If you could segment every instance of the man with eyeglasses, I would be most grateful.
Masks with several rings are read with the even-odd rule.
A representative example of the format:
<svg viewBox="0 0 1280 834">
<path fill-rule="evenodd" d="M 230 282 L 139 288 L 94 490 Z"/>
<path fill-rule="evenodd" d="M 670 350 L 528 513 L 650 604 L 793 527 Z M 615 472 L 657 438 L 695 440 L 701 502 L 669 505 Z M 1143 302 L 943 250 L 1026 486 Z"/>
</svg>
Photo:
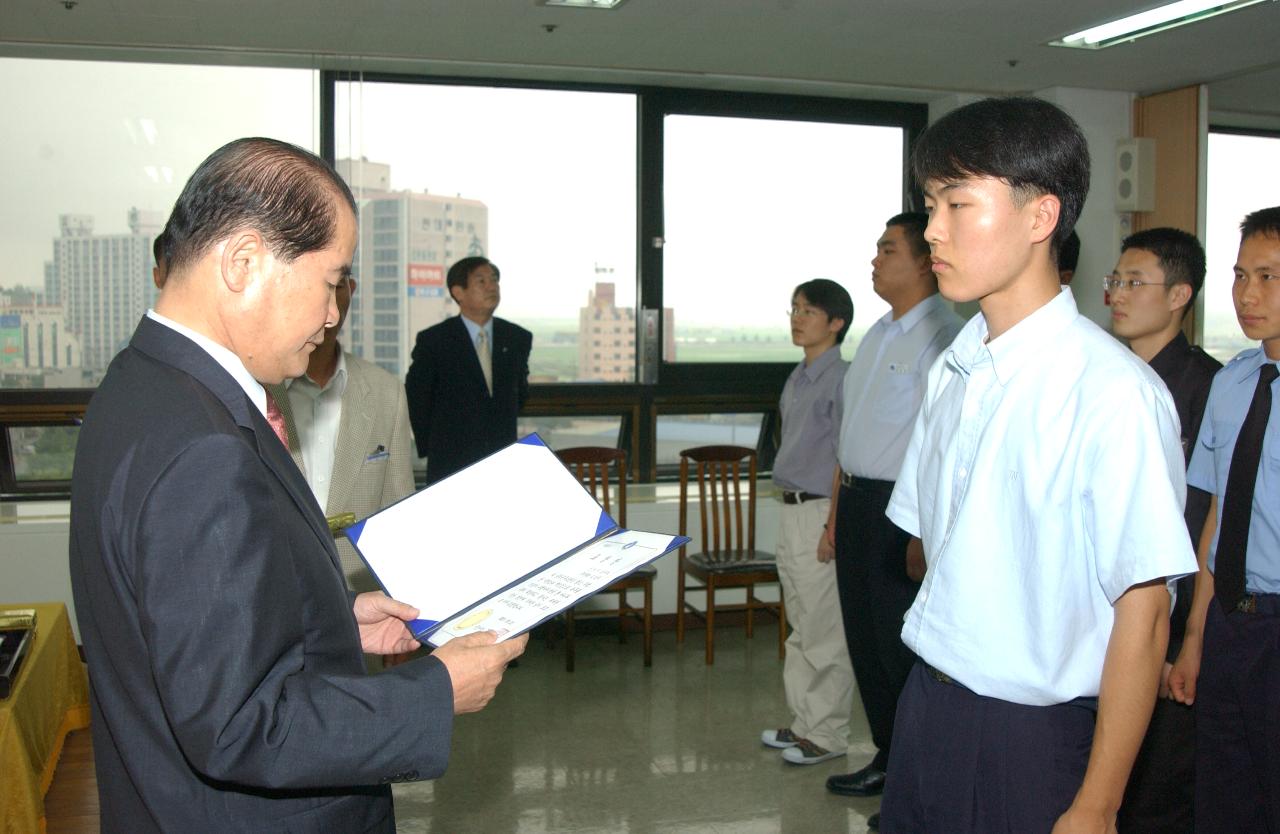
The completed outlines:
<svg viewBox="0 0 1280 834">
<path fill-rule="evenodd" d="M 1187 463 L 1200 427 L 1214 374 L 1222 367 L 1218 361 L 1188 342 L 1181 326 L 1204 282 L 1205 253 L 1195 236 L 1174 228 L 1153 228 L 1125 237 L 1120 258 L 1113 272 L 1104 278 L 1112 313 L 1112 331 L 1156 372 L 1172 395 L 1181 426 L 1182 446 Z M 1190 707 L 1171 700 L 1167 679 L 1181 647 L 1194 587 L 1194 574 L 1179 579 L 1170 624 L 1169 643 L 1156 706 L 1145 738 L 1133 768 L 1118 819 L 1118 830 L 1128 832 L 1191 832 L 1193 828 L 1195 721 Z M 1193 548 L 1198 541 L 1208 512 L 1209 494 L 1189 486 L 1184 516 Z"/>
<path fill-rule="evenodd" d="M 762 731 L 762 744 L 782 750 L 782 759 L 794 764 L 814 764 L 846 754 L 854 677 L 845 643 L 835 580 L 834 552 L 825 531 L 830 505 L 831 479 L 842 412 L 843 380 L 848 363 L 841 359 L 840 347 L 853 319 L 853 303 L 847 291 L 833 280 L 815 279 L 801 284 L 793 291 L 789 320 L 792 342 L 804 351 L 804 358 L 787 378 L 781 398 L 782 435 L 772 474 L 783 501 L 776 552 L 779 575 L 790 632 L 786 644 L 783 680 L 787 703 L 792 716 L 789 726 Z"/>
<path fill-rule="evenodd" d="M 872 277 L 873 289 L 892 309 L 871 327 L 859 346 L 844 380 L 844 402 L 832 505 L 828 519 L 828 540 L 836 552 L 836 576 L 849 652 L 876 751 L 871 762 L 853 773 L 831 776 L 826 783 L 830 792 L 848 796 L 875 796 L 883 792 L 898 697 L 916 658 L 901 640 L 902 618 L 914 599 L 925 570 L 921 544 L 891 522 L 885 514 L 925 390 L 928 369 L 961 329 L 962 321 L 939 294 L 924 233 L 929 217 L 916 211 L 890 218 L 876 245 Z"/>
</svg>

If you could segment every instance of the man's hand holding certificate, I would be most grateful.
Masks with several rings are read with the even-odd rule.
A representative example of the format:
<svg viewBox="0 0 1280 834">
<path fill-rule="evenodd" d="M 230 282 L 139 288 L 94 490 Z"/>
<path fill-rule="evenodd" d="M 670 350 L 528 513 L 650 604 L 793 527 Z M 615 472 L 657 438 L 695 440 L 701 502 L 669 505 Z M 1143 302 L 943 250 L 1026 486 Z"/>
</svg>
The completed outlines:
<svg viewBox="0 0 1280 834">
<path fill-rule="evenodd" d="M 498 642 L 514 637 L 687 541 L 684 537 L 620 529 L 537 435 L 532 435 L 350 527 L 346 534 L 389 595 L 419 609 L 419 618 L 408 625 L 417 638 L 439 647 L 455 637 L 493 631 Z"/>
</svg>

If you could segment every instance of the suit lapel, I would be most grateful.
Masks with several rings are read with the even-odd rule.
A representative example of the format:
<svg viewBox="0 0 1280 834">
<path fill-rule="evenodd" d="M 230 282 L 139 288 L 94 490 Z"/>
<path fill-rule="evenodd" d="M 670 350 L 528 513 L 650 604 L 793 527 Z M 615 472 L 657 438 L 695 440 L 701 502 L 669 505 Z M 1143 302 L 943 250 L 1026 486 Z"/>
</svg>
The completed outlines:
<svg viewBox="0 0 1280 834">
<path fill-rule="evenodd" d="M 332 515 L 351 506 L 352 487 L 366 458 L 373 450 L 369 446 L 377 404 L 373 402 L 367 381 L 355 362 L 347 361 L 347 382 L 342 397 L 342 407 L 326 511 Z"/>
<path fill-rule="evenodd" d="M 249 435 L 260 457 L 285 488 L 301 514 L 320 540 L 339 575 L 343 575 L 336 548 L 324 517 L 299 469 L 264 417 L 253 404 L 244 390 L 206 351 L 190 339 L 162 324 L 144 317 L 135 332 L 131 346 L 159 362 L 172 366 L 196 379 L 221 401 L 242 431 Z"/>
<path fill-rule="evenodd" d="M 510 374 L 510 362 L 509 358 L 510 344 L 509 335 L 505 326 L 505 322 L 495 317 L 493 321 L 493 359 L 492 363 L 494 392 L 510 390 L 508 378 Z"/>
</svg>

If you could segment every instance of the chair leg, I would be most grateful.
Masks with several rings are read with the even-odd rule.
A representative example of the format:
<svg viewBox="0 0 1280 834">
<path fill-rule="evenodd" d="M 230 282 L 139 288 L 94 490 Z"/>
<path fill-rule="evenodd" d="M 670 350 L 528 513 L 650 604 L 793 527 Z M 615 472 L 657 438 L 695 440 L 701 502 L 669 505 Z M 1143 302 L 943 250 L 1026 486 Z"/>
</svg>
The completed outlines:
<svg viewBox="0 0 1280 834">
<path fill-rule="evenodd" d="M 575 624 L 573 612 L 573 607 L 567 608 L 564 615 L 565 631 L 566 655 L 566 670 L 573 673 L 575 669 Z"/>
<path fill-rule="evenodd" d="M 749 583 L 746 587 L 746 618 L 745 627 L 746 637 L 749 639 L 753 637 L 754 612 L 756 605 L 756 600 L 754 596 L 754 585 Z"/>
<path fill-rule="evenodd" d="M 713 665 L 714 659 L 714 644 L 715 588 L 714 581 L 709 578 L 706 585 L 707 595 L 707 606 L 705 615 L 706 623 L 705 654 L 705 665 Z"/>
<path fill-rule="evenodd" d="M 653 584 L 651 578 L 644 583 L 643 594 L 643 625 L 644 667 L 651 667 L 652 663 L 652 590 Z"/>
</svg>

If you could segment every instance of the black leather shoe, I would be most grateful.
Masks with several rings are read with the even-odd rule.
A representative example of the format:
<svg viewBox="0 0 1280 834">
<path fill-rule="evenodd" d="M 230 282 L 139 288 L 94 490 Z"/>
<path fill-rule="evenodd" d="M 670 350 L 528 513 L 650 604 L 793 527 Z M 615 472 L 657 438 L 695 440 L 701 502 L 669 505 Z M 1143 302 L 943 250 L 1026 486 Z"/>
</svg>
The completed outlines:
<svg viewBox="0 0 1280 834">
<path fill-rule="evenodd" d="M 885 780 L 885 772 L 870 765 L 854 773 L 830 776 L 826 782 L 826 788 L 833 793 L 846 796 L 873 796 L 882 794 Z"/>
<path fill-rule="evenodd" d="M 879 831 L 880 819 L 880 814 L 878 812 L 867 818 L 867 827 L 869 831 Z"/>
</svg>

